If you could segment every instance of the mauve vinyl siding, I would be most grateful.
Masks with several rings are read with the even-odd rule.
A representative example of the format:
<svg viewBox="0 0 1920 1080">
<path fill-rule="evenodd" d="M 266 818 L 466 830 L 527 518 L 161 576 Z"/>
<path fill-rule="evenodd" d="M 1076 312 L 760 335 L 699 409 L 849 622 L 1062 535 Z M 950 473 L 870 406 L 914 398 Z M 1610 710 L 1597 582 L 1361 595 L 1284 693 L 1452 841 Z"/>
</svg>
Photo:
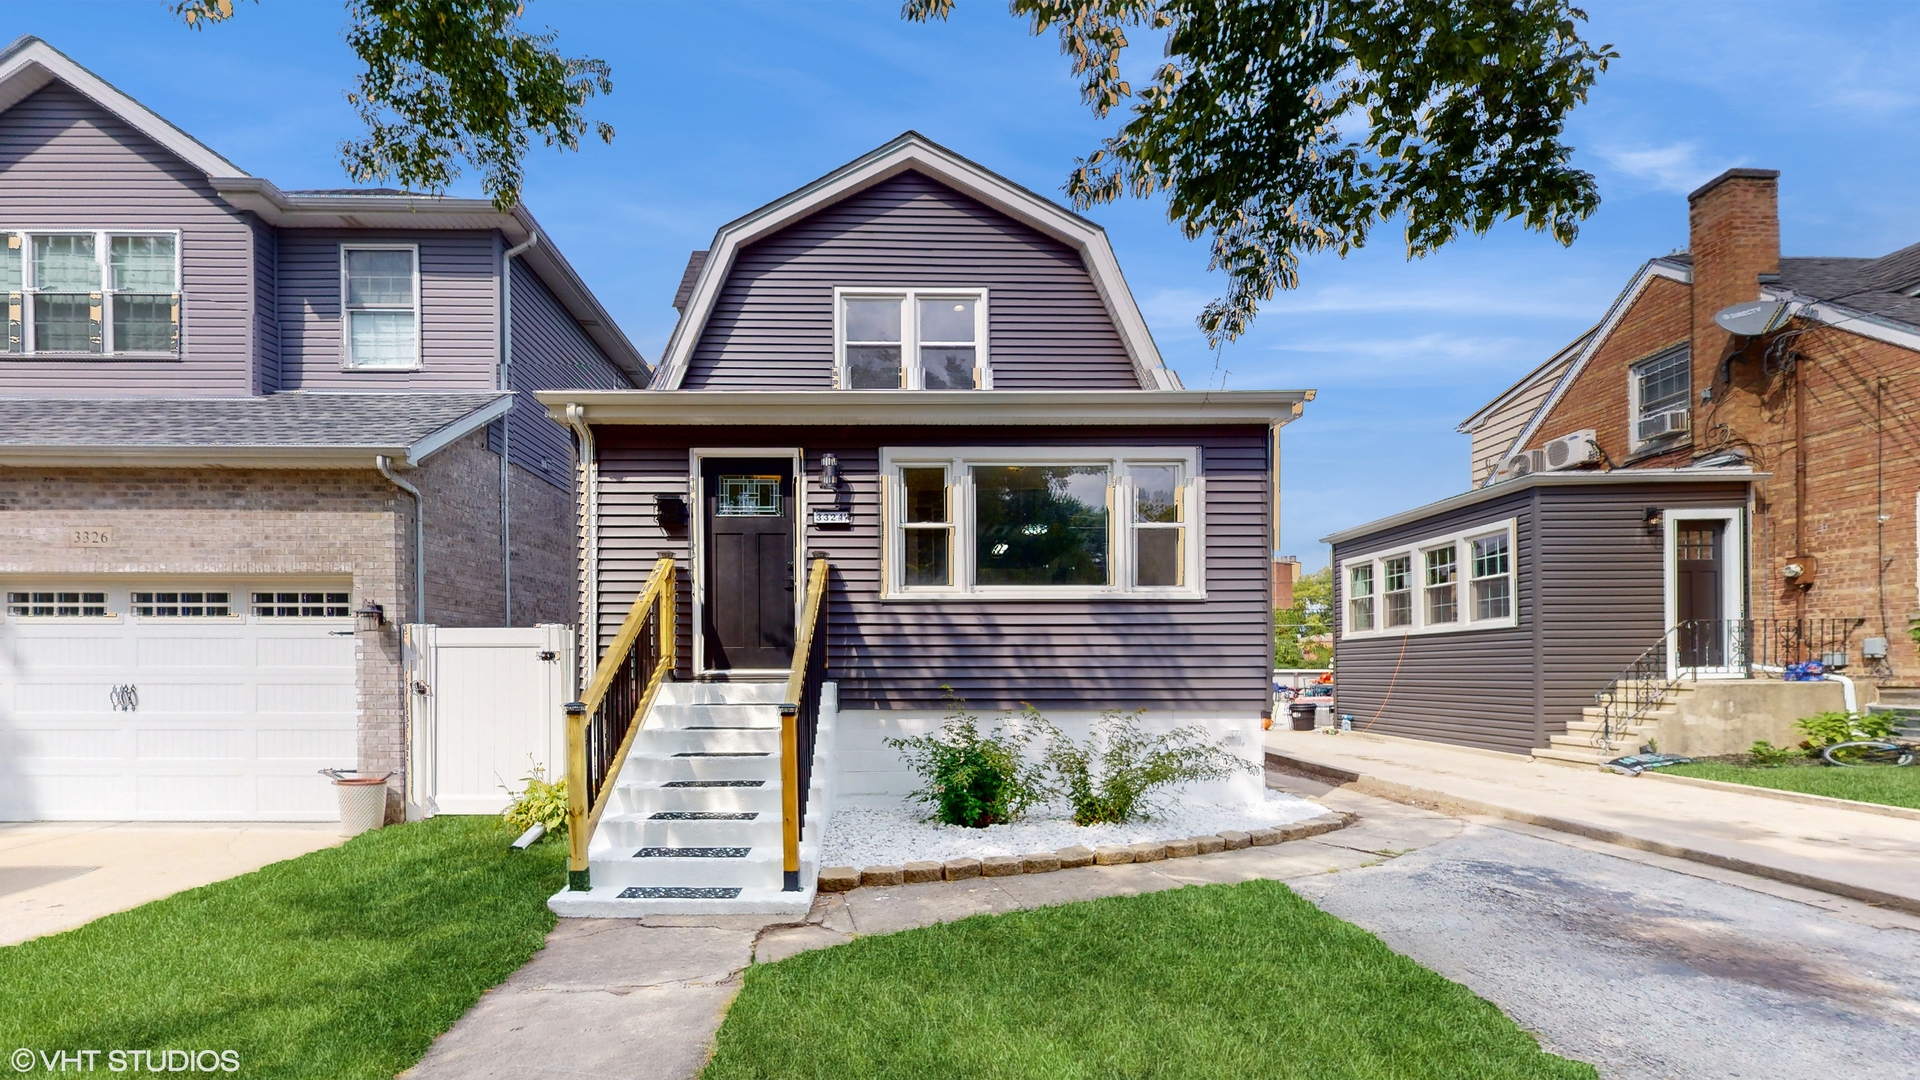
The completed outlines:
<svg viewBox="0 0 1920 1080">
<path fill-rule="evenodd" d="M 805 447 L 809 506 L 820 507 L 819 454 L 838 455 L 851 526 L 805 528 L 805 550 L 826 552 L 833 568 L 829 603 L 830 663 L 844 709 L 928 709 L 944 707 L 947 684 L 979 711 L 1017 708 L 1022 701 L 1044 708 L 1151 708 L 1255 717 L 1266 707 L 1271 656 L 1269 439 L 1265 427 L 1010 430 L 844 429 L 759 429 L 749 438 L 719 430 L 600 427 L 595 432 L 600 460 L 600 623 L 603 642 L 611 637 L 662 551 L 686 560 L 687 537 L 669 537 L 656 524 L 654 495 L 686 493 L 690 445 Z M 967 445 L 1200 447 L 1204 486 L 1207 600 L 1026 600 L 881 601 L 880 447 Z M 684 593 L 681 668 L 691 670 L 691 593 Z"/>
<path fill-rule="evenodd" d="M 834 287 L 986 288 L 988 292 L 990 360 L 996 389 L 1140 389 L 1139 378 L 1076 250 L 914 171 L 887 179 L 740 249 L 692 355 L 682 386 L 688 389 L 829 390 L 833 377 Z"/>
<path fill-rule="evenodd" d="M 177 360 L 66 359 L 0 359 L 0 394 L 245 396 L 253 390 L 253 233 L 246 218 L 216 197 L 202 174 L 74 91 L 55 82 L 0 113 L 0 228 L 179 229 L 183 298 L 183 347 Z"/>
<path fill-rule="evenodd" d="M 276 392 L 281 383 L 277 289 L 278 261 L 278 235 L 276 229 L 256 220 L 251 223 L 255 256 L 254 261 L 255 368 L 253 392 L 261 394 Z"/>
<path fill-rule="evenodd" d="M 516 259 L 512 267 L 512 368 L 509 388 L 519 392 L 509 416 L 512 461 L 564 489 L 573 485 L 573 449 L 569 431 L 550 417 L 532 395 L 532 391 L 546 389 L 628 389 L 632 385 L 585 333 L 540 280 Z"/>
<path fill-rule="evenodd" d="M 399 232 L 284 229 L 280 232 L 278 293 L 282 390 L 475 390 L 495 387 L 499 354 L 498 313 L 498 238 L 493 232 Z M 421 369 L 415 371 L 344 370 L 341 343 L 341 245 L 358 242 L 373 244 L 416 244 L 419 248 Z"/>
<path fill-rule="evenodd" d="M 1664 550 L 1662 536 L 1645 529 L 1645 508 L 1740 508 L 1746 504 L 1742 483 L 1705 482 L 1533 488 L 1334 545 L 1336 611 L 1344 612 L 1345 578 L 1341 561 L 1516 518 L 1515 589 L 1517 628 L 1335 640 L 1338 711 L 1353 716 L 1355 729 L 1524 753 L 1564 731 L 1612 678 L 1660 638 L 1664 624 Z"/>
</svg>

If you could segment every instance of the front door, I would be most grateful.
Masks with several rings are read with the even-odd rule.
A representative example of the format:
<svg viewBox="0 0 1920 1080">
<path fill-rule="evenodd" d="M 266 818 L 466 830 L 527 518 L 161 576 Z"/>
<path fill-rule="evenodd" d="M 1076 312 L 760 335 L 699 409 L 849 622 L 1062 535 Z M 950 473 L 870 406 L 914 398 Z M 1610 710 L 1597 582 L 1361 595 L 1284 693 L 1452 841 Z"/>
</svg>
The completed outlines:
<svg viewBox="0 0 1920 1080">
<path fill-rule="evenodd" d="M 1676 615 L 1680 630 L 1678 661 L 1683 668 L 1721 667 L 1726 664 L 1728 636 L 1723 605 L 1726 522 L 1718 520 L 1683 520 L 1676 521 Z"/>
<path fill-rule="evenodd" d="M 716 458 L 702 459 L 704 531 L 704 578 L 703 635 L 705 668 L 714 671 L 784 670 L 791 665 L 795 624 L 794 483 L 791 458 Z"/>
</svg>

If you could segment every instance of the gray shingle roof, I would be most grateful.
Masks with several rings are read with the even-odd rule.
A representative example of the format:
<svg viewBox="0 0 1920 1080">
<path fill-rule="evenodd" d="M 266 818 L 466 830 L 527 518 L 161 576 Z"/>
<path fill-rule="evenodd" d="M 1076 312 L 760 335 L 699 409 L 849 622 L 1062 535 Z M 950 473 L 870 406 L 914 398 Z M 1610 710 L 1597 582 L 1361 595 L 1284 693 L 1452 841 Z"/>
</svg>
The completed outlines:
<svg viewBox="0 0 1920 1080">
<path fill-rule="evenodd" d="M 501 393 L 319 393 L 295 392 L 256 397 L 210 398 L 44 398 L 0 397 L 0 446 L 99 448 L 117 447 L 304 448 L 407 447 L 422 441 L 508 396 Z"/>
<path fill-rule="evenodd" d="M 1779 284 L 1805 296 L 1831 302 L 1841 307 L 1920 327 L 1920 296 L 1908 295 L 1920 287 L 1920 243 L 1878 258 L 1782 257 Z"/>
</svg>

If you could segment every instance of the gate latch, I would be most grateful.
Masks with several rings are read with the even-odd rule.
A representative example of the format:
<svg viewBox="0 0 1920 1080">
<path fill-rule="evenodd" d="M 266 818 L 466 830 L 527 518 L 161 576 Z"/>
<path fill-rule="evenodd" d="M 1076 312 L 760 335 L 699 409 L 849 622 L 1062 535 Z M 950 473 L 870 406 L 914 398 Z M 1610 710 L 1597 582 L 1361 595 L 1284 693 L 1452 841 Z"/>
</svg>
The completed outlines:
<svg viewBox="0 0 1920 1080">
<path fill-rule="evenodd" d="M 557 652 L 553 650 L 542 650 L 538 652 L 538 659 L 545 662 L 552 662 L 557 660 Z"/>
</svg>

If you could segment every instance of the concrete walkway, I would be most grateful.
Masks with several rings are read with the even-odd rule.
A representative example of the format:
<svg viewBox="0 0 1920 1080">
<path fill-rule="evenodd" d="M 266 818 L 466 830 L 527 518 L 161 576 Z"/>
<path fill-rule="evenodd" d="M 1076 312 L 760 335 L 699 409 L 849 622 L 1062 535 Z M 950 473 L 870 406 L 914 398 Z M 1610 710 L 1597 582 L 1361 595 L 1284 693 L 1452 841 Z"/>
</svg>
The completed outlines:
<svg viewBox="0 0 1920 1080">
<path fill-rule="evenodd" d="M 1920 912 L 1920 821 L 1820 804 L 1540 762 L 1527 757 L 1384 736 L 1273 730 L 1265 738 L 1269 763 L 1346 783 L 1357 791 L 1449 813 L 1499 817 L 1732 870 L 1912 912 Z"/>
<path fill-rule="evenodd" d="M 1146 864 L 1084 868 L 1037 875 L 875 888 L 822 896 L 804 921 L 780 916 L 659 916 L 636 920 L 562 920 L 540 954 L 481 999 L 405 1076 L 409 1080 L 480 1080 L 533 1078 L 679 1080 L 697 1075 L 709 1055 L 715 1035 L 750 963 L 771 961 L 867 935 L 893 932 L 967 917 L 1108 896 L 1141 894 L 1195 884 L 1268 878 L 1291 881 L 1373 864 L 1460 835 L 1463 823 L 1420 810 L 1335 791 L 1319 800 L 1337 811 L 1365 802 L 1365 816 L 1346 829 L 1290 843 Z"/>
<path fill-rule="evenodd" d="M 243 874 L 272 863 L 343 843 L 337 823 L 115 823 L 79 822 L 0 824 L 0 946 L 78 927 L 105 915 L 124 910 L 185 890 Z"/>
</svg>

